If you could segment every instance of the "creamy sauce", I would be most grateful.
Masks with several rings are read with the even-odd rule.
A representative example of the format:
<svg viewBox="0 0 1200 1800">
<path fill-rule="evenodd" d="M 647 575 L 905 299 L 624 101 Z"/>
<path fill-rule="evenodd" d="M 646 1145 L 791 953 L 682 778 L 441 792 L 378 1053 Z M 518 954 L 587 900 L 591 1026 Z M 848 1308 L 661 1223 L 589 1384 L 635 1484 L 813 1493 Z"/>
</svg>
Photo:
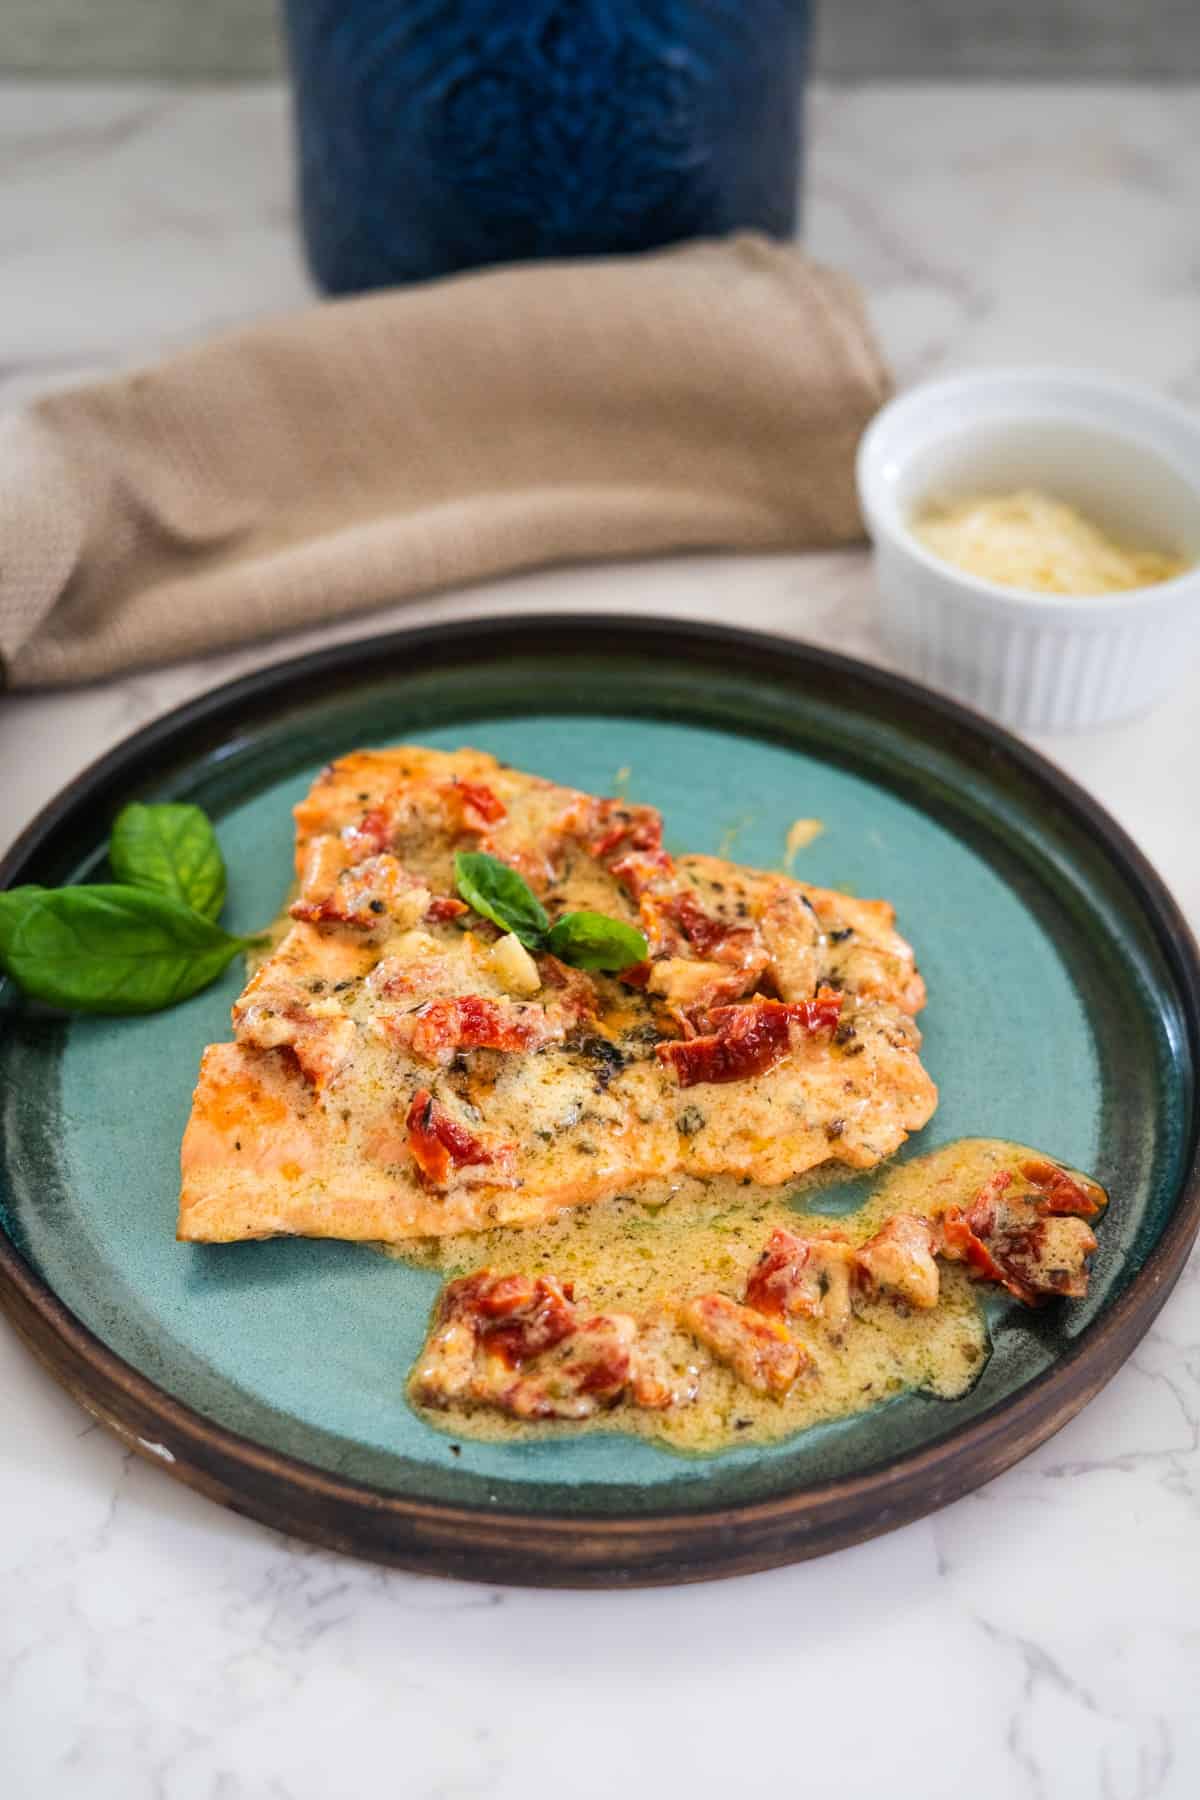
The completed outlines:
<svg viewBox="0 0 1200 1800">
<path fill-rule="evenodd" d="M 823 834 L 825 827 L 822 819 L 796 819 L 789 829 L 786 838 L 784 868 L 791 871 L 799 851 L 807 847 L 818 837 Z"/>
<path fill-rule="evenodd" d="M 915 537 L 927 548 L 947 562 L 981 578 L 1003 585 L 1038 592 L 1082 596 L 1121 591 L 1158 584 L 1180 574 L 1189 564 L 1177 555 L 1121 544 L 1073 508 L 1038 491 L 1024 490 L 1007 495 L 969 497 L 927 506 L 911 523 Z"/>
<path fill-rule="evenodd" d="M 859 1210 L 839 1217 L 815 1209 L 848 1177 L 823 1171 L 780 1189 L 745 1186 L 728 1178 L 677 1182 L 563 1213 L 538 1227 L 508 1228 L 384 1247 L 387 1254 L 441 1271 L 448 1279 L 478 1270 L 551 1274 L 576 1284 L 576 1299 L 596 1309 L 639 1314 L 714 1289 L 739 1298 L 749 1272 L 775 1226 L 863 1241 L 899 1210 L 934 1216 L 952 1204 L 966 1204 L 995 1169 L 1036 1152 L 999 1140 L 967 1139 L 879 1172 L 872 1195 Z M 810 1350 L 817 1366 L 781 1400 L 754 1393 L 684 1333 L 673 1334 L 678 1362 L 702 1369 L 700 1396 L 693 1403 L 660 1413 L 622 1406 L 584 1421 L 521 1423 L 488 1408 L 419 1409 L 431 1425 L 457 1436 L 514 1441 L 616 1430 L 647 1437 L 679 1452 L 710 1453 L 736 1444 L 776 1442 L 823 1421 L 865 1411 L 908 1390 L 954 1399 L 968 1390 L 986 1362 L 990 1343 L 977 1289 L 960 1266 L 940 1261 L 940 1298 L 935 1309 L 916 1311 L 883 1299 L 860 1305 L 839 1344 L 816 1323 L 795 1319 L 788 1327 Z"/>
</svg>

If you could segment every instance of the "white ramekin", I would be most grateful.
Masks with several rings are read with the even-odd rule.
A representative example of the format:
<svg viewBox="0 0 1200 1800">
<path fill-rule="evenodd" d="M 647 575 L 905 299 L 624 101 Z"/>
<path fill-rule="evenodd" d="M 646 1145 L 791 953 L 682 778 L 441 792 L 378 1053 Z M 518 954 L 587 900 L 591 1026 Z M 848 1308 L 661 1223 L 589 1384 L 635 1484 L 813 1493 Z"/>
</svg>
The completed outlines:
<svg viewBox="0 0 1200 1800">
<path fill-rule="evenodd" d="M 883 635 L 892 654 L 909 672 L 1009 725 L 1031 730 L 1077 729 L 1144 712 L 1180 680 L 1200 648 L 1200 566 L 1155 586 L 1086 598 L 1036 594 L 978 579 L 944 562 L 922 547 L 908 527 L 914 511 L 930 499 L 1035 487 L 1065 500 L 1130 544 L 1174 551 L 1200 565 L 1200 424 L 1189 412 L 1143 388 L 1083 371 L 1033 368 L 981 372 L 919 385 L 896 398 L 876 416 L 857 454 L 859 497 L 876 556 L 876 579 Z"/>
</svg>

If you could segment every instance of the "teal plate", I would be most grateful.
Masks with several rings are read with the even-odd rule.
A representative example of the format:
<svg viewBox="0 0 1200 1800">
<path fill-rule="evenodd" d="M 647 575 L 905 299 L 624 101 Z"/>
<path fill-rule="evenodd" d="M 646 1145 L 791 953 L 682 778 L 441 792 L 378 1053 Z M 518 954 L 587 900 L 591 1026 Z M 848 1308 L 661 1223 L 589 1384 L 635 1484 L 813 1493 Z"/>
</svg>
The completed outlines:
<svg viewBox="0 0 1200 1800">
<path fill-rule="evenodd" d="M 252 930 L 277 911 L 291 856 L 290 808 L 325 761 L 351 748 L 409 741 L 482 747 L 519 766 L 603 793 L 627 777 L 629 795 L 663 809 L 668 844 L 778 866 L 794 818 L 820 817 L 827 828 L 800 856 L 806 879 L 893 900 L 928 981 L 924 1059 L 942 1091 L 938 1114 L 907 1155 L 968 1135 L 1019 1138 L 1095 1174 L 1113 1193 L 1087 1302 L 1030 1313 L 1013 1304 L 992 1309 L 993 1354 L 972 1393 L 952 1404 L 913 1394 L 779 1445 L 690 1459 L 615 1432 L 525 1444 L 456 1442 L 428 1428 L 405 1404 L 404 1379 L 422 1341 L 437 1278 L 352 1245 L 285 1240 L 223 1248 L 174 1243 L 178 1146 L 202 1045 L 225 1036 L 239 972 L 174 1011 L 140 1020 L 55 1022 L 23 1013 L 10 992 L 0 1057 L 0 1300 L 34 1348 L 87 1407 L 174 1474 L 244 1512 L 324 1543 L 414 1567 L 496 1580 L 612 1584 L 700 1578 L 808 1556 L 892 1527 L 976 1486 L 1046 1437 L 1102 1386 L 1148 1325 L 1183 1263 L 1198 1223 L 1194 1080 L 1200 987 L 1194 945 L 1161 883 L 1113 822 L 1046 762 L 960 708 L 875 670 L 792 643 L 718 629 L 593 617 L 476 623 L 369 640 L 284 664 L 193 703 L 136 735 L 73 784 L 30 828 L 0 871 L 6 884 L 97 879 L 112 815 L 128 799 L 194 799 L 215 818 L 230 872 L 229 925 Z"/>
</svg>

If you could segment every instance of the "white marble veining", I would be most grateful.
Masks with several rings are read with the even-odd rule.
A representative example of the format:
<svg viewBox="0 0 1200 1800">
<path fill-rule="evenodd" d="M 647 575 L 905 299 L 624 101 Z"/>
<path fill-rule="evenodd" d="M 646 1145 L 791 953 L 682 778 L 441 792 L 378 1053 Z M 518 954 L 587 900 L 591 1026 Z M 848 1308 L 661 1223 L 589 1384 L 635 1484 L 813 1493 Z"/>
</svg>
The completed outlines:
<svg viewBox="0 0 1200 1800">
<path fill-rule="evenodd" d="M 431 1581 L 361 1566 L 277 1537 L 199 1500 L 90 1423 L 0 1326 L 0 1795 L 5 1800 L 314 1800 L 382 1792 L 414 1800 L 508 1800 L 564 1792 L 582 1799 L 738 1792 L 1020 1800 L 1193 1800 L 1200 1783 L 1200 1273 L 1194 1261 L 1154 1330 L 1107 1391 L 1040 1452 L 975 1496 L 888 1538 L 822 1562 L 702 1588 L 620 1595 L 544 1594 Z M 1200 403 L 1200 94 L 1185 89 L 822 90 L 814 97 L 808 218 L 811 247 L 860 276 L 901 379 L 994 360 L 1088 360 Z M 0 86 L 0 405 L 310 297 L 293 234 L 283 101 L 275 90 L 58 89 Z M 274 644 L 71 692 L 0 700 L 0 842 L 7 842 L 66 777 L 138 724 L 224 677 L 306 645 L 395 623 L 521 608 L 594 607 L 733 619 L 828 642 L 877 660 L 865 556 L 703 558 L 526 576 Z M 1146 721 L 1043 745 L 1122 818 L 1200 925 L 1200 861 L 1193 794 L 1200 735 L 1190 684 Z"/>
</svg>

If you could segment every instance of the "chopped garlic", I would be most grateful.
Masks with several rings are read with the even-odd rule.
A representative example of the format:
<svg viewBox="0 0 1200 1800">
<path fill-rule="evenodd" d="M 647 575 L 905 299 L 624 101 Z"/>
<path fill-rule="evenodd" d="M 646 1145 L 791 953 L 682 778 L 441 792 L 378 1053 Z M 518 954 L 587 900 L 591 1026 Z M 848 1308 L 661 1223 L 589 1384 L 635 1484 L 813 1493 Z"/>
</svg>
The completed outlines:
<svg viewBox="0 0 1200 1800">
<path fill-rule="evenodd" d="M 497 979 L 512 992 L 521 995 L 531 995 L 541 987 L 541 978 L 533 958 L 512 932 L 499 939 L 492 949 L 490 959 L 493 972 Z"/>
<path fill-rule="evenodd" d="M 404 963 L 415 962 L 430 957 L 438 952 L 439 946 L 435 939 L 426 931 L 418 929 L 411 929 L 404 932 L 388 946 L 390 956 Z"/>
</svg>

